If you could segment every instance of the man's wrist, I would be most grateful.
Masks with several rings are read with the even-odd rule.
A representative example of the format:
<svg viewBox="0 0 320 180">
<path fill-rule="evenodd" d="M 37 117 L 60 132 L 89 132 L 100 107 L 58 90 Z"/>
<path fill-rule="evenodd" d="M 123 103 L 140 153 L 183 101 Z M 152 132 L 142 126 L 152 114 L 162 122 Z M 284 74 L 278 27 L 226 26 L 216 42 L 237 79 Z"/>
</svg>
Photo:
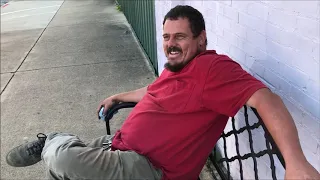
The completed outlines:
<svg viewBox="0 0 320 180">
<path fill-rule="evenodd" d="M 304 155 L 302 154 L 304 153 L 295 153 L 289 156 L 285 157 L 285 162 L 286 166 L 291 165 L 295 165 L 293 166 L 298 165 L 304 163 L 308 163 L 308 162 Z"/>
<path fill-rule="evenodd" d="M 115 95 L 111 96 L 111 99 L 113 103 L 117 103 L 120 102 L 118 96 L 119 95 Z"/>
</svg>

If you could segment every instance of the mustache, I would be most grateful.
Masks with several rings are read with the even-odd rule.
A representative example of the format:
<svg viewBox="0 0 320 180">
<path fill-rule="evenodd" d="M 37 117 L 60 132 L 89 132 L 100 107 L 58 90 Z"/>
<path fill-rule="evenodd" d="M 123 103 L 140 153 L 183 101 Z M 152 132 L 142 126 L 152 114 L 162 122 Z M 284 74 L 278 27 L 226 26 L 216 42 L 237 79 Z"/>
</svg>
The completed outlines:
<svg viewBox="0 0 320 180">
<path fill-rule="evenodd" d="M 182 49 L 178 47 L 174 46 L 172 46 L 168 48 L 167 51 L 168 54 L 172 52 L 173 51 L 182 52 Z"/>
</svg>

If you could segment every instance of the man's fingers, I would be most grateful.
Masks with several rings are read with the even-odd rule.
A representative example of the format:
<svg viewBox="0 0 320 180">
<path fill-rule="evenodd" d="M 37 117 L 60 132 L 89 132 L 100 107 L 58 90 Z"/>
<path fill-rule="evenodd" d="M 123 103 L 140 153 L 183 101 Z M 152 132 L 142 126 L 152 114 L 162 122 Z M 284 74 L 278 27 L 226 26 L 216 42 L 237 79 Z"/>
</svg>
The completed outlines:
<svg viewBox="0 0 320 180">
<path fill-rule="evenodd" d="M 99 113 L 100 109 L 103 107 L 102 104 L 99 104 L 98 108 L 97 109 L 97 113 Z"/>
<path fill-rule="evenodd" d="M 112 102 L 107 99 L 106 99 L 100 103 L 98 107 L 97 112 L 98 118 L 99 116 L 99 114 L 102 107 L 104 108 L 103 112 L 102 112 L 104 116 L 106 114 L 108 110 L 113 104 L 113 102 Z"/>
<path fill-rule="evenodd" d="M 99 103 L 101 104 L 98 106 L 97 113 L 99 119 L 99 113 L 102 107 L 104 107 L 103 103 Z"/>
<path fill-rule="evenodd" d="M 109 102 L 104 104 L 104 109 L 103 113 L 105 116 L 107 112 L 115 103 L 111 101 L 109 101 Z"/>
<path fill-rule="evenodd" d="M 103 115 L 105 115 L 107 111 L 107 109 L 106 107 L 103 111 Z"/>
<path fill-rule="evenodd" d="M 103 113 L 105 116 L 107 112 L 110 107 L 110 105 L 108 106 L 105 105 L 104 108 Z"/>
</svg>

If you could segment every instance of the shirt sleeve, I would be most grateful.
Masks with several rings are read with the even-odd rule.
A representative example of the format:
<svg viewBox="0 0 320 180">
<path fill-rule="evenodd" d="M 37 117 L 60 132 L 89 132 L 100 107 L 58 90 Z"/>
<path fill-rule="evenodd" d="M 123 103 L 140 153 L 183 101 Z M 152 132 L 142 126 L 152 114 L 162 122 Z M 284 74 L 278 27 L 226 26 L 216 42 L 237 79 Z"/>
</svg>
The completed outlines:
<svg viewBox="0 0 320 180">
<path fill-rule="evenodd" d="M 212 110 L 230 117 L 234 116 L 256 91 L 262 88 L 267 88 L 262 82 L 258 80 L 241 68 L 239 64 L 226 56 L 223 56 L 212 63 L 207 76 L 203 91 L 202 98 L 202 102 L 205 107 Z"/>
</svg>

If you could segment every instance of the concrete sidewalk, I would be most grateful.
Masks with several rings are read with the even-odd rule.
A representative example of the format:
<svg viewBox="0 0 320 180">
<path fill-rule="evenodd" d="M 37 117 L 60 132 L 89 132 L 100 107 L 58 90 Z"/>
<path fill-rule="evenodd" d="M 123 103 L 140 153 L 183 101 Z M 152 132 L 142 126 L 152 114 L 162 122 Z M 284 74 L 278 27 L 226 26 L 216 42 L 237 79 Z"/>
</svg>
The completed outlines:
<svg viewBox="0 0 320 180">
<path fill-rule="evenodd" d="M 45 133 L 53 131 L 67 132 L 76 134 L 85 141 L 98 137 L 106 133 L 104 123 L 97 119 L 96 110 L 98 103 L 105 98 L 114 94 L 139 88 L 151 83 L 155 78 L 152 70 L 133 35 L 124 15 L 116 10 L 115 3 L 110 0 L 93 0 L 89 1 L 64 1 L 46 27 L 39 27 L 32 29 L 16 31 L 12 29 L 1 33 L 1 54 L 6 51 L 5 56 L 1 56 L 1 64 L 6 66 L 1 68 L 1 179 L 46 179 L 46 170 L 42 163 L 27 168 L 12 168 L 5 163 L 5 155 L 12 148 L 27 140 L 33 140 L 40 131 Z M 111 122 L 112 132 L 119 128 L 130 110 L 123 110 Z"/>
</svg>

